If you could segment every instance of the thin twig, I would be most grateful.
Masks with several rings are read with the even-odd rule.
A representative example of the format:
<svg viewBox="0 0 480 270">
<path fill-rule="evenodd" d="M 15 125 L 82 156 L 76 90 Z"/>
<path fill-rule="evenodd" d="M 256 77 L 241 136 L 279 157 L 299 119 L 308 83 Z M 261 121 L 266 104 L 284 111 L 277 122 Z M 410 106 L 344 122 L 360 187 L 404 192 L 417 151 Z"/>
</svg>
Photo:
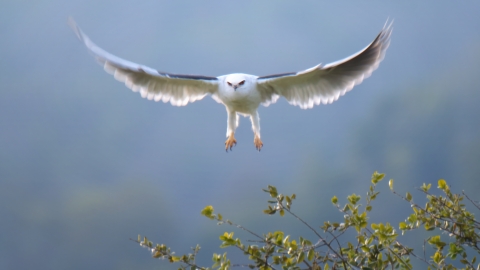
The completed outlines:
<svg viewBox="0 0 480 270">
<path fill-rule="evenodd" d="M 412 269 L 412 268 L 408 266 L 398 254 L 397 254 L 392 250 L 391 249 L 388 245 L 387 248 L 394 256 L 398 258 L 399 261 L 400 259 L 400 262 L 404 263 L 402 264 L 408 267 L 408 269 Z"/>
<path fill-rule="evenodd" d="M 196 265 L 196 263 L 193 263 L 193 264 L 187 261 L 182 261 L 184 260 L 178 262 L 183 263 L 187 265 L 196 268 L 194 269 L 199 269 L 203 270 L 207 268 Z M 128 239 L 139 244 L 142 246 L 146 247 L 152 250 L 156 250 L 155 249 L 154 247 L 150 247 L 147 245 L 142 245 L 142 242 L 140 242 L 137 240 L 130 238 Z M 166 256 L 172 256 L 171 253 L 169 254 L 164 255 Z M 164 257 L 163 255 L 162 257 Z"/>
<path fill-rule="evenodd" d="M 462 193 L 478 210 L 480 210 L 480 206 L 471 199 L 469 197 L 463 190 Z"/>
<path fill-rule="evenodd" d="M 253 232 L 246 228 L 241 225 L 235 223 L 229 220 L 226 221 L 218 219 L 218 217 L 214 218 L 218 221 L 222 222 L 222 224 L 227 223 L 229 225 L 234 226 L 245 231 L 258 238 L 263 240 L 264 238 Z"/>
<path fill-rule="evenodd" d="M 321 239 L 325 242 L 329 249 L 337 255 L 337 257 L 341 258 L 344 269 L 348 269 L 346 267 L 345 259 L 339 254 L 338 254 L 336 250 L 332 248 L 330 244 L 328 244 L 320 234 L 307 223 L 302 219 L 295 214 L 287 208 L 283 207 L 283 205 L 279 202 L 278 202 L 283 208 L 284 209 L 289 213 L 300 221 L 305 225 L 312 231 L 317 235 L 317 237 Z"/>
</svg>

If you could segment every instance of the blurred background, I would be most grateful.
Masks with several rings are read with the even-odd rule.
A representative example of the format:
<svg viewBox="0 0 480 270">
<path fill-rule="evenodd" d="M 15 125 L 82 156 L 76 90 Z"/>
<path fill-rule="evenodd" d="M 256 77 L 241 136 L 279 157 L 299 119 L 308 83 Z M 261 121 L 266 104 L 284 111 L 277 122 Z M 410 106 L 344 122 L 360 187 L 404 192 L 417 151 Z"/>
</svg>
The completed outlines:
<svg viewBox="0 0 480 270">
<path fill-rule="evenodd" d="M 250 238 L 232 227 L 219 226 L 199 214 L 204 206 L 211 205 L 226 217 L 260 233 L 286 229 L 292 236 L 315 237 L 292 218 L 269 217 L 261 213 L 269 196 L 260 190 L 270 184 L 277 186 L 280 192 L 298 195 L 292 209 L 316 228 L 326 220 L 341 221 L 343 216 L 331 206 L 330 198 L 336 194 L 343 203 L 346 196 L 354 192 L 365 197 L 371 174 L 377 169 L 393 179 L 400 194 L 444 177 L 456 193 L 465 190 L 476 200 L 480 191 L 480 75 L 480 1 L 403 2 L 307 1 L 78 1 L 3 1 L 0 11 L 0 226 L 0 269 L 177 269 L 176 265 L 152 259 L 150 253 L 129 240 L 140 234 L 170 246 L 179 254 L 188 253 L 198 242 L 202 247 L 197 262 L 210 267 L 212 252 L 228 252 L 241 263 L 246 261 L 233 250 L 222 250 L 217 236 L 226 231 L 235 231 L 238 236 Z M 391 45 L 385 59 L 371 77 L 331 105 L 305 110 L 290 105 L 284 100 L 259 109 L 264 147 L 259 154 L 255 149 L 249 120 L 242 117 L 236 136 L 238 144 L 231 153 L 225 153 L 226 113 L 224 107 L 208 97 L 185 107 L 176 107 L 143 99 L 105 73 L 75 36 L 66 23 L 71 15 L 91 39 L 104 49 L 123 58 L 167 72 L 216 76 L 237 72 L 259 75 L 296 71 L 342 59 L 364 48 L 374 39 L 388 18 L 395 19 Z M 387 221 L 397 225 L 407 217 L 410 207 L 388 192 L 387 183 L 381 183 L 381 195 L 373 205 L 372 222 Z M 403 238 L 407 242 L 419 236 L 411 232 Z M 418 203 L 422 202 L 420 193 L 412 192 Z"/>
</svg>

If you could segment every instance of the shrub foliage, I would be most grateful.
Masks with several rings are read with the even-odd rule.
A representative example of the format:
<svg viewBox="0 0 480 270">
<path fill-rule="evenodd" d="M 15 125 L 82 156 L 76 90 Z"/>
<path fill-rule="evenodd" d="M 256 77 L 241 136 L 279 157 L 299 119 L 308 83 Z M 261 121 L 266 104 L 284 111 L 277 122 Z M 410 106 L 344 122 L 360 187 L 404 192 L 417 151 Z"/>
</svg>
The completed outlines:
<svg viewBox="0 0 480 270">
<path fill-rule="evenodd" d="M 214 269 L 225 270 L 235 267 L 244 267 L 263 270 L 272 269 L 313 269 L 412 269 L 411 260 L 419 260 L 427 269 L 456 269 L 460 267 L 467 269 L 480 269 L 480 264 L 476 263 L 476 256 L 479 252 L 479 232 L 480 224 L 466 207 L 465 203 L 476 210 L 480 209 L 479 204 L 471 199 L 463 192 L 459 194 L 452 193 L 446 181 L 442 179 L 437 182 L 440 195 L 434 195 L 430 192 L 431 184 L 423 184 L 418 190 L 428 199 L 423 207 L 415 203 L 412 196 L 408 191 L 404 197 L 394 190 L 393 179 L 389 181 L 390 191 L 400 199 L 410 204 L 412 212 L 405 220 L 396 226 L 389 223 L 369 223 L 369 214 L 373 208 L 371 202 L 375 200 L 379 193 L 375 188 L 384 177 L 384 175 L 374 171 L 366 196 L 364 205 L 360 204 L 361 196 L 354 194 L 348 196 L 345 203 L 341 204 L 336 196 L 332 197 L 331 202 L 343 215 L 341 222 L 325 222 L 316 229 L 292 211 L 292 205 L 296 197 L 295 193 L 289 196 L 279 193 L 276 187 L 270 186 L 263 190 L 271 196 L 264 214 L 271 215 L 290 216 L 296 219 L 310 230 L 316 239 L 308 239 L 301 237 L 293 239 L 283 231 L 270 232 L 259 234 L 229 220 L 214 211 L 212 206 L 205 207 L 201 212 L 203 216 L 216 221 L 220 225 L 229 225 L 249 233 L 254 240 L 244 240 L 234 237 L 234 232 L 226 232 L 219 237 L 221 248 L 233 248 L 241 250 L 249 260 L 247 264 L 232 263 L 226 252 L 222 254 L 213 254 L 213 265 L 207 267 L 198 265 L 195 260 L 200 249 L 197 244 L 192 253 L 178 256 L 165 244 L 154 244 L 145 237 L 139 236 L 136 242 L 150 250 L 155 258 L 167 259 L 172 263 L 177 263 L 180 269 Z M 442 234 L 435 234 L 423 240 L 423 250 L 417 251 L 400 242 L 399 233 L 404 234 L 413 230 L 437 231 Z M 355 230 L 356 238 L 351 241 L 340 240 L 343 234 Z M 425 245 L 429 247 L 430 254 L 427 254 Z"/>
</svg>

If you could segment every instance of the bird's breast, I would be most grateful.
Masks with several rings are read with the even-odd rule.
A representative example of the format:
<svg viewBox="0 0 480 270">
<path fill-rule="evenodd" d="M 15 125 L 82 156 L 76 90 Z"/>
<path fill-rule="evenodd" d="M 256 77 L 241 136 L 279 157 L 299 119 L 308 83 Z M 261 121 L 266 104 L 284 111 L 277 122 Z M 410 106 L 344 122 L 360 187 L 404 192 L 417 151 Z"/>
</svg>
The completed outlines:
<svg viewBox="0 0 480 270">
<path fill-rule="evenodd" d="M 224 91 L 220 91 L 218 96 L 223 103 L 228 109 L 239 112 L 243 113 L 250 114 L 254 113 L 257 109 L 261 102 L 261 98 L 259 93 L 258 93 L 257 89 L 253 88 L 240 88 L 236 90 L 230 89 L 221 89 Z"/>
</svg>

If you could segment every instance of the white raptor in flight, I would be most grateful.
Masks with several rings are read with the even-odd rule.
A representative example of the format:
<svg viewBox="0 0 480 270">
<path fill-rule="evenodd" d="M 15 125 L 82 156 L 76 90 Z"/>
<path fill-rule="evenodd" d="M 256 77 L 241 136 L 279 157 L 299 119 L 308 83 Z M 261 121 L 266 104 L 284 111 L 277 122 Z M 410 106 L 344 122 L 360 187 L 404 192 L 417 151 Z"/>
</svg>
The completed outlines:
<svg viewBox="0 0 480 270">
<path fill-rule="evenodd" d="M 227 123 L 227 139 L 224 146 L 227 151 L 237 144 L 234 134 L 239 122 L 239 115 L 250 116 L 254 137 L 254 145 L 259 152 L 263 145 L 260 134 L 259 114 L 257 110 L 260 104 L 266 106 L 277 101 L 280 96 L 285 98 L 290 104 L 298 106 L 303 109 L 311 108 L 315 105 L 331 103 L 368 77 L 378 66 L 382 60 L 389 45 L 392 30 L 391 23 L 385 26 L 371 44 L 359 52 L 345 59 L 325 65 L 319 65 L 302 71 L 264 76 L 260 76 L 238 73 L 215 77 L 166 73 L 122 59 L 105 51 L 92 42 L 70 17 L 69 23 L 77 36 L 94 55 L 99 62 L 103 65 L 105 70 L 135 92 L 140 92 L 141 96 L 150 100 L 168 102 L 176 106 L 182 106 L 201 99 L 210 93 L 213 99 L 225 106 L 228 114 Z"/>
</svg>

